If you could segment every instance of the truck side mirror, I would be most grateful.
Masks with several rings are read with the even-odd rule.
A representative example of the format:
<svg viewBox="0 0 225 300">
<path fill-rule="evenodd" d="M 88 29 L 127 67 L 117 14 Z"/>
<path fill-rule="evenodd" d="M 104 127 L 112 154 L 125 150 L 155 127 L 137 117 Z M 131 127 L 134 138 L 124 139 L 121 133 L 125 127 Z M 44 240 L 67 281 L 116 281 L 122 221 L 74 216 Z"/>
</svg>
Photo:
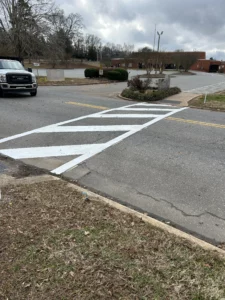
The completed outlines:
<svg viewBox="0 0 225 300">
<path fill-rule="evenodd" d="M 27 69 L 29 73 L 30 71 L 32 74 L 32 68 L 29 68 Z"/>
</svg>

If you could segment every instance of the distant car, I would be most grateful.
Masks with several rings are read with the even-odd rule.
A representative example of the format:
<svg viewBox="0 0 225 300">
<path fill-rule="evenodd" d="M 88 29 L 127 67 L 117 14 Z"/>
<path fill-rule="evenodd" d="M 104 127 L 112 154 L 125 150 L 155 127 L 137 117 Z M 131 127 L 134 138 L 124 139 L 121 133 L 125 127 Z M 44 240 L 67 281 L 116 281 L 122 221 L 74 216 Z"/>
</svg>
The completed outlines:
<svg viewBox="0 0 225 300">
<path fill-rule="evenodd" d="M 4 59 L 0 59 L 0 96 L 3 97 L 8 93 L 30 93 L 31 96 L 36 96 L 37 94 L 37 87 L 38 87 L 35 75 L 31 72 L 25 70 L 23 66 L 19 61 L 15 60 Z"/>
</svg>

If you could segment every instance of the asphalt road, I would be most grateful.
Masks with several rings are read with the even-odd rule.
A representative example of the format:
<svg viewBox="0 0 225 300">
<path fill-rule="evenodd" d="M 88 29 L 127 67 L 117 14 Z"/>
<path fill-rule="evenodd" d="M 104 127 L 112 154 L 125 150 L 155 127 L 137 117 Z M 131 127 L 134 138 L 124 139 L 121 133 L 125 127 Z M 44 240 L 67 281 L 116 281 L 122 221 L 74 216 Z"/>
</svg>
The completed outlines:
<svg viewBox="0 0 225 300">
<path fill-rule="evenodd" d="M 216 243 L 225 243 L 225 154 L 225 114 L 223 113 L 191 109 L 180 110 L 179 108 L 162 105 L 145 106 L 139 103 L 115 99 L 115 91 L 123 86 L 122 84 L 87 87 L 47 87 L 39 88 L 39 92 L 36 98 L 17 96 L 0 99 L 0 153 L 19 159 L 27 163 L 60 173 L 79 182 L 79 183 L 135 208 L 146 212 L 159 219 L 170 223 Z M 8 137 L 20 134 L 12 139 Z M 115 110 L 126 106 L 131 107 Z M 35 130 L 29 134 L 25 132 Z"/>
<path fill-rule="evenodd" d="M 196 75 L 181 75 L 183 76 L 178 75 L 174 76 L 174 73 L 178 73 L 175 71 L 165 71 L 164 73 L 172 76 L 171 81 L 171 85 L 180 87 L 182 91 L 199 94 L 204 93 L 211 93 L 223 90 L 225 90 L 225 78 L 224 74 L 211 73 L 195 72 Z M 72 78 L 84 78 L 84 69 L 76 69 L 72 70 L 65 70 L 65 77 Z M 129 79 L 130 77 L 142 74 L 147 72 L 144 70 L 135 70 L 129 69 Z M 46 69 L 38 70 L 38 75 L 46 76 Z M 117 91 L 121 91 L 120 86 L 124 87 L 124 84 L 118 84 L 119 90 Z M 37 74 L 37 72 L 34 68 L 34 73 Z"/>
</svg>

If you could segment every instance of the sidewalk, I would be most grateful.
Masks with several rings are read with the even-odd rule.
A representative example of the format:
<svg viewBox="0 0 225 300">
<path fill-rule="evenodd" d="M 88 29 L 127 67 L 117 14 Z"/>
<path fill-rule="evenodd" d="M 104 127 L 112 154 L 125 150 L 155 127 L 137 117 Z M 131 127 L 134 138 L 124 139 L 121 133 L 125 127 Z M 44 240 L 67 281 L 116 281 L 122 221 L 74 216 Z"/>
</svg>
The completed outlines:
<svg viewBox="0 0 225 300">
<path fill-rule="evenodd" d="M 1 266 L 0 295 L 3 299 L 91 299 L 161 299 L 219 299 L 225 297 L 225 257 L 224 252 L 217 252 L 209 251 L 164 230 L 144 222 L 148 217 L 143 215 L 143 220 L 133 214 L 124 212 L 109 205 L 100 197 L 96 197 L 93 193 L 83 192 L 80 188 L 58 178 L 47 175 L 19 177 L 15 178 L 8 174 L 1 174 L 0 179 L 1 196 L 0 205 L 0 262 Z M 123 211 L 130 211 L 124 207 Z"/>
<path fill-rule="evenodd" d="M 188 93 L 186 92 L 182 92 L 178 94 L 173 96 L 168 97 L 163 100 L 162 99 L 162 104 L 163 102 L 167 103 L 171 103 L 177 106 L 181 106 L 184 107 L 188 106 L 188 102 L 193 99 L 199 96 L 199 94 Z"/>
</svg>

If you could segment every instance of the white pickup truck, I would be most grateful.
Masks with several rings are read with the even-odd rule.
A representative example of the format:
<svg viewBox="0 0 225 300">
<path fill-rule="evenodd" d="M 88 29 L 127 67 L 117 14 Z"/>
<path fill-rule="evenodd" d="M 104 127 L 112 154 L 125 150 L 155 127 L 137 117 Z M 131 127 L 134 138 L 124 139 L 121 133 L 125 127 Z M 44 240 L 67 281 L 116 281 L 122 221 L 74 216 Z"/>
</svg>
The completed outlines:
<svg viewBox="0 0 225 300">
<path fill-rule="evenodd" d="M 7 93 L 30 93 L 31 96 L 36 96 L 37 94 L 37 87 L 38 87 L 35 75 L 31 72 L 25 70 L 23 66 L 19 61 L 6 59 L 0 59 L 0 97 L 4 97 Z"/>
</svg>

